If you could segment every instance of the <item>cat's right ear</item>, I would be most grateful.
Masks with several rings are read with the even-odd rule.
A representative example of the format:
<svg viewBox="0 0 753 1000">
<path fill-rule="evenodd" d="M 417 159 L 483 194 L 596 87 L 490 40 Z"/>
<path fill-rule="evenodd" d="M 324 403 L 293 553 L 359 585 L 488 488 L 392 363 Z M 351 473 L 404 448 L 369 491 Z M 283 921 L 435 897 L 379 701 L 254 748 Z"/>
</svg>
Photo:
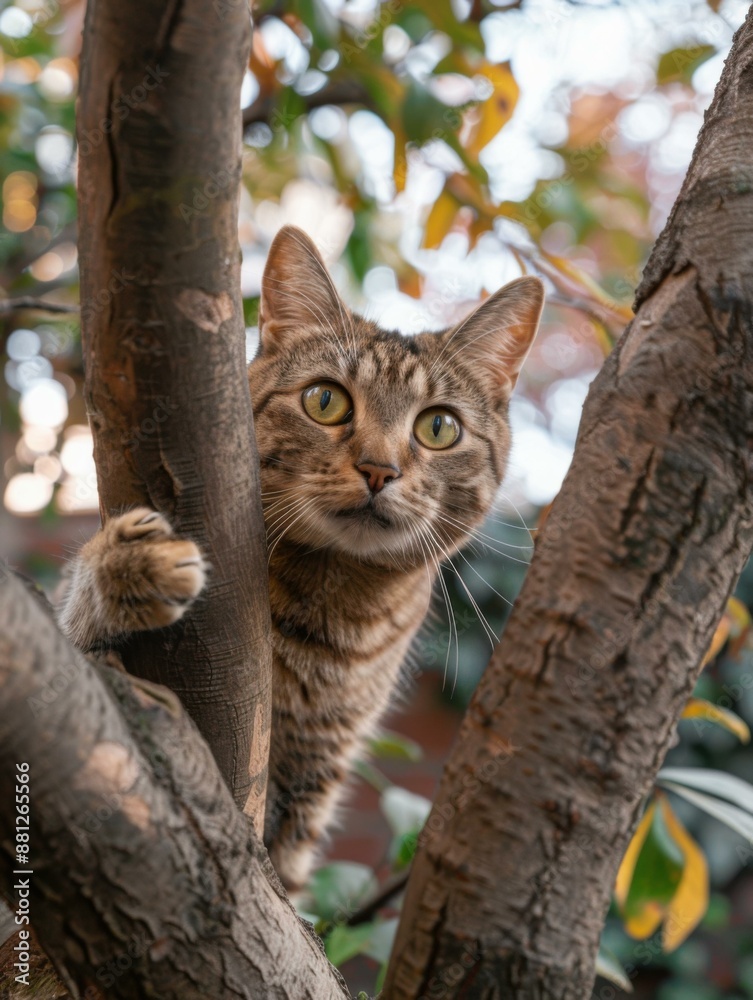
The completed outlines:
<svg viewBox="0 0 753 1000">
<path fill-rule="evenodd" d="M 305 232 L 295 226 L 284 226 L 276 235 L 271 245 L 262 280 L 259 322 L 261 348 L 263 353 L 276 351 L 292 343 L 309 328 L 326 328 L 342 323 L 347 310 L 336 290 L 333 282 L 315 245 Z"/>
</svg>

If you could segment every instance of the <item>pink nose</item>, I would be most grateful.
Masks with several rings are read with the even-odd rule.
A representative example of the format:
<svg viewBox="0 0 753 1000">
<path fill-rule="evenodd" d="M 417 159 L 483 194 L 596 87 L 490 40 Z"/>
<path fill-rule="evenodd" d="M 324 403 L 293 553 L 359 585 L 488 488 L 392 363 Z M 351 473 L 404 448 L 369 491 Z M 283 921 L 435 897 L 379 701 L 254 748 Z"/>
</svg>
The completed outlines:
<svg viewBox="0 0 753 1000">
<path fill-rule="evenodd" d="M 393 466 L 389 465 L 379 465 L 368 462 L 364 462 L 356 466 L 357 470 L 367 479 L 369 487 L 372 493 L 377 493 L 381 491 L 387 483 L 400 478 L 401 474 L 400 470 Z"/>
</svg>

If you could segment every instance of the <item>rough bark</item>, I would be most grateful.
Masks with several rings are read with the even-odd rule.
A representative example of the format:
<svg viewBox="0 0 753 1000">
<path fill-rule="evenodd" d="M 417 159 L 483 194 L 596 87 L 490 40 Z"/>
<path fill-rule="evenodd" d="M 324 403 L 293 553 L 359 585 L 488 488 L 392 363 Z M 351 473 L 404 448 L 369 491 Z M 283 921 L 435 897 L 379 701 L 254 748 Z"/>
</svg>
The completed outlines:
<svg viewBox="0 0 753 1000">
<path fill-rule="evenodd" d="M 436 996 L 515 1000 L 582 1000 L 591 993 L 598 942 L 618 866 L 699 671 L 701 659 L 753 543 L 750 441 L 753 433 L 753 13 L 737 36 L 698 143 L 686 182 L 637 292 L 636 315 L 589 392 L 571 470 L 545 524 L 520 598 L 466 716 L 414 863 L 384 995 L 389 1000 Z"/>
<path fill-rule="evenodd" d="M 248 818 L 236 807 L 207 745 L 170 691 L 106 666 L 96 666 L 64 640 L 45 611 L 16 578 L 0 568 L 0 758 L 5 762 L 0 771 L 0 890 L 15 911 L 20 899 L 14 885 L 27 877 L 31 883 L 31 919 L 38 938 L 74 996 L 170 1000 L 224 1000 L 228 998 L 283 998 L 287 1000 L 332 1000 L 349 996 L 337 973 L 329 966 L 318 938 L 295 915 Z M 16 764 L 29 764 L 31 847 L 28 866 L 16 861 Z"/>
<path fill-rule="evenodd" d="M 177 529 L 199 543 L 213 566 L 209 588 L 184 624 L 164 632 L 137 635 L 122 652 L 128 670 L 174 689 L 204 735 L 239 805 L 246 803 L 261 830 L 268 753 L 270 661 L 266 554 L 250 396 L 245 375 L 245 333 L 240 289 L 237 214 L 240 173 L 240 88 L 249 53 L 250 21 L 247 4 L 238 0 L 173 0 L 161 5 L 145 0 L 90 0 L 85 24 L 78 128 L 82 329 L 86 370 L 86 395 L 94 437 L 102 518 L 129 506 L 146 503 L 168 515 Z"/>
</svg>

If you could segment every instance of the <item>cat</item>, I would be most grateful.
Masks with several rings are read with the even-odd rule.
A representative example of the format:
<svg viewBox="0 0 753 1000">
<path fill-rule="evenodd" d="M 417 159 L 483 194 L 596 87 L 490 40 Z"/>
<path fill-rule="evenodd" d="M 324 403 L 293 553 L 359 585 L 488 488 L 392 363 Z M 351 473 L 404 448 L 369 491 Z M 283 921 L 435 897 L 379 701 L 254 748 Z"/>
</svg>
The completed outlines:
<svg viewBox="0 0 753 1000">
<path fill-rule="evenodd" d="M 537 328 L 544 299 L 542 283 L 535 277 L 520 277 L 491 296 L 457 327 L 405 337 L 351 312 L 341 300 L 314 244 L 302 231 L 288 225 L 279 232 L 271 246 L 262 281 L 259 349 L 248 370 L 260 462 L 263 506 L 268 538 L 274 661 L 272 742 L 265 837 L 273 865 L 291 890 L 306 884 L 341 798 L 349 770 L 390 703 L 407 652 L 426 615 L 440 562 L 461 548 L 492 506 L 510 451 L 509 398 Z M 74 561 L 58 615 L 62 630 L 84 650 L 133 630 L 159 628 L 177 621 L 203 589 L 208 567 L 192 541 L 177 537 L 164 515 L 144 507 L 110 518 Z"/>
</svg>

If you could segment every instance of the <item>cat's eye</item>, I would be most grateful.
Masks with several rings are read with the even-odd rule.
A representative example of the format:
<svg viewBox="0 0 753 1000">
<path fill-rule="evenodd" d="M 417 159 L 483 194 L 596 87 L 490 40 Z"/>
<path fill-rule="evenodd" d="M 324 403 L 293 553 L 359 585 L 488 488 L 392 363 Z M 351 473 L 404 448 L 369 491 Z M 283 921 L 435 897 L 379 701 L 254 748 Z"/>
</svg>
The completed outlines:
<svg viewBox="0 0 753 1000">
<path fill-rule="evenodd" d="M 318 423 L 329 425 L 334 425 L 347 422 L 352 415 L 353 405 L 349 394 L 340 386 L 332 382 L 321 382 L 313 385 L 304 390 L 302 398 L 303 407 L 309 416 Z"/>
<path fill-rule="evenodd" d="M 460 436 L 461 426 L 456 417 L 447 409 L 440 407 L 433 407 L 422 412 L 418 417 L 414 425 L 414 433 L 416 438 L 421 444 L 430 449 L 439 450 L 448 448 L 456 442 Z"/>
</svg>

